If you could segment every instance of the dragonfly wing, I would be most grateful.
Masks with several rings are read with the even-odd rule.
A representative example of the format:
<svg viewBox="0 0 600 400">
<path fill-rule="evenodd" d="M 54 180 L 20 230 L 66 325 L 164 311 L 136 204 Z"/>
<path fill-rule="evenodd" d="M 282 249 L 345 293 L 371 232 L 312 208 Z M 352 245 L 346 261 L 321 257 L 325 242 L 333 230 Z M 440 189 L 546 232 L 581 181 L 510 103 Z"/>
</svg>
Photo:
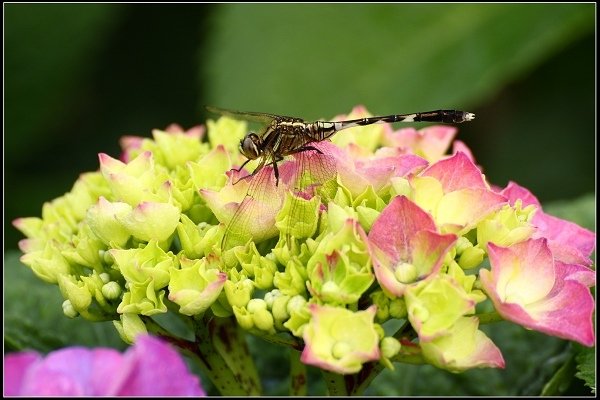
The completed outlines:
<svg viewBox="0 0 600 400">
<path fill-rule="evenodd" d="M 252 112 L 231 110 L 217 107 L 213 106 L 206 105 L 205 108 L 210 112 L 216 114 L 224 115 L 238 120 L 242 120 L 263 123 L 268 124 L 274 120 L 284 120 L 303 121 L 300 118 L 280 115 L 258 112 Z"/>
<path fill-rule="evenodd" d="M 280 169 L 282 180 L 293 195 L 285 226 L 281 228 L 286 235 L 301 238 L 311 237 L 316 232 L 318 220 L 315 221 L 314 208 L 305 206 L 301 204 L 319 194 L 322 204 L 315 212 L 320 212 L 323 204 L 327 204 L 330 199 L 334 197 L 335 184 L 334 180 L 337 174 L 335 158 L 326 152 L 326 146 L 313 143 L 310 149 L 304 150 L 294 154 L 290 160 L 283 163 Z M 314 227 L 309 225 L 311 221 L 315 222 Z"/>
<path fill-rule="evenodd" d="M 253 175 L 246 178 L 250 180 L 246 195 L 231 219 L 227 224 L 221 247 L 224 251 L 236 246 L 244 245 L 251 240 L 258 242 L 271 238 L 279 234 L 275 225 L 275 218 L 281 207 L 283 199 L 283 191 L 281 187 L 276 185 L 273 169 L 270 165 L 257 170 Z"/>
</svg>

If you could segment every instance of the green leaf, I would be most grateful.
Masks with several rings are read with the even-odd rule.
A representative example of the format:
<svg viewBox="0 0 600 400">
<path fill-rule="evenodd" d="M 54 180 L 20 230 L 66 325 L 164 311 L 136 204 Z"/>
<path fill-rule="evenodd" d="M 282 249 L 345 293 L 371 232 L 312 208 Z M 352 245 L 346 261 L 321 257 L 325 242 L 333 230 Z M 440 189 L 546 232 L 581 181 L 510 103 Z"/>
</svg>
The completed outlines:
<svg viewBox="0 0 600 400">
<path fill-rule="evenodd" d="M 75 345 L 112 347 L 121 349 L 126 346 L 121 340 L 110 322 L 90 322 L 81 318 L 69 319 L 63 314 L 62 307 L 63 300 L 57 286 L 45 283 L 37 278 L 30 269 L 19 262 L 20 253 L 16 251 L 10 251 L 5 254 L 4 263 L 4 318 L 5 323 L 4 342 L 7 350 L 16 351 L 27 349 L 46 352 L 67 346 Z"/>
<path fill-rule="evenodd" d="M 586 4 L 424 4 L 228 4 L 217 8 L 205 54 L 212 55 L 205 59 L 201 77 L 202 87 L 207 89 L 209 102 L 215 105 L 247 110 L 297 114 L 307 118 L 321 118 L 348 111 L 356 104 L 364 104 L 374 113 L 411 112 L 432 107 L 458 107 L 479 102 L 491 96 L 506 83 L 529 71 L 567 44 L 594 30 L 594 6 Z"/>
<path fill-rule="evenodd" d="M 596 381 L 595 377 L 596 365 L 595 348 L 590 348 L 581 346 L 577 346 L 581 348 L 580 349 L 575 358 L 577 364 L 577 368 L 578 372 L 574 375 L 578 378 L 581 379 L 585 382 L 585 385 L 591 388 L 593 394 L 597 393 L 596 392 Z"/>
</svg>

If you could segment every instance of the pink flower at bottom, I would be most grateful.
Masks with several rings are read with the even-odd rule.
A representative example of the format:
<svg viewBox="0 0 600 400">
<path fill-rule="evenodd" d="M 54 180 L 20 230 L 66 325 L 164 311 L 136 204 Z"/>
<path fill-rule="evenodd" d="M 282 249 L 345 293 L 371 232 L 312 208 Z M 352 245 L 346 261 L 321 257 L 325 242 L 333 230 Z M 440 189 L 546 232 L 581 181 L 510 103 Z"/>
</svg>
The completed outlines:
<svg viewBox="0 0 600 400">
<path fill-rule="evenodd" d="M 106 348 L 88 349 L 80 347 L 72 347 L 51 352 L 45 357 L 35 352 L 20 352 L 6 355 L 4 361 L 4 396 L 202 396 L 206 395 L 197 377 L 189 372 L 186 365 L 178 353 L 163 341 L 151 336 L 138 336 L 135 345 L 122 354 L 113 349 Z"/>
<path fill-rule="evenodd" d="M 481 282 L 499 314 L 506 319 L 531 329 L 562 338 L 576 341 L 587 346 L 593 346 L 595 341 L 593 324 L 594 300 L 588 288 L 595 284 L 595 273 L 584 266 L 566 264 L 554 258 L 546 239 L 531 239 L 508 247 L 497 246 L 492 243 L 488 244 L 488 252 L 492 271 L 484 269 L 480 271 Z"/>
</svg>

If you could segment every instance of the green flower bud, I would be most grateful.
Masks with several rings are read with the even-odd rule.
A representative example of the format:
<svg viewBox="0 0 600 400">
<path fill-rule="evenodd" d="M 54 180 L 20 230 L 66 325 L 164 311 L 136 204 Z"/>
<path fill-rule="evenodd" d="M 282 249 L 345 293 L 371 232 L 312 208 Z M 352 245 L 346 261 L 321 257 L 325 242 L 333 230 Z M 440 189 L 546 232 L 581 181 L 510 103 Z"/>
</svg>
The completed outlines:
<svg viewBox="0 0 600 400">
<path fill-rule="evenodd" d="M 199 243 L 202 237 L 201 230 L 188 216 L 182 213 L 180 216 L 180 221 L 177 226 L 177 233 L 181 246 L 187 258 L 194 259 L 201 258 L 205 254 L 199 247 Z"/>
<path fill-rule="evenodd" d="M 222 145 L 227 149 L 229 154 L 237 154 L 240 141 L 247 133 L 247 123 L 244 121 L 239 121 L 229 117 L 223 116 L 216 121 L 210 120 L 207 121 L 207 133 L 210 144 L 212 148 L 216 148 L 218 145 Z"/>
<path fill-rule="evenodd" d="M 372 293 L 369 296 L 373 304 L 376 305 L 376 319 L 381 322 L 383 322 L 389 319 L 390 314 L 389 312 L 390 298 L 386 296 L 382 290 L 377 290 Z"/>
<path fill-rule="evenodd" d="M 274 299 L 271 310 L 276 323 L 279 329 L 283 329 L 283 323 L 290 318 L 290 314 L 287 308 L 290 300 L 290 296 L 280 295 Z"/>
<path fill-rule="evenodd" d="M 73 308 L 80 313 L 86 311 L 91 304 L 92 300 L 92 296 L 85 283 L 70 275 L 62 275 L 58 277 L 58 283 L 62 296 L 69 300 Z"/>
<path fill-rule="evenodd" d="M 225 294 L 230 305 L 235 308 L 236 307 L 241 308 L 246 306 L 249 302 L 252 296 L 254 290 L 254 286 L 253 282 L 249 279 L 244 279 L 236 283 L 235 283 L 230 280 L 227 280 L 224 285 Z"/>
<path fill-rule="evenodd" d="M 101 239 L 104 244 L 122 248 L 127 242 L 131 234 L 119 219 L 124 218 L 131 213 L 133 209 L 129 204 L 121 202 L 109 202 L 104 197 L 100 197 L 98 203 L 89 209 L 86 216 L 86 222 L 97 237 Z"/>
<path fill-rule="evenodd" d="M 267 290 L 273 287 L 274 274 L 278 271 L 276 263 L 268 257 L 260 257 L 258 265 L 254 267 L 254 281 L 257 288 L 263 290 Z"/>
<path fill-rule="evenodd" d="M 389 308 L 389 313 L 392 318 L 401 319 L 405 319 L 407 316 L 407 309 L 405 300 L 402 298 L 395 298 L 390 301 Z"/>
<path fill-rule="evenodd" d="M 157 291 L 154 289 L 155 285 L 152 278 L 148 278 L 147 282 L 141 283 L 129 283 L 129 291 L 124 294 L 122 300 L 117 309 L 117 312 L 121 314 L 129 313 L 138 314 L 149 316 L 167 312 L 167 308 L 164 302 L 165 291 L 163 290 Z"/>
<path fill-rule="evenodd" d="M 301 296 L 294 296 L 288 303 L 288 311 L 291 317 L 282 325 L 286 328 L 296 337 L 303 337 L 304 330 L 311 318 L 311 315 L 306 300 Z M 299 306 L 299 298 L 303 298 L 301 299 L 305 301 L 303 306 Z"/>
<path fill-rule="evenodd" d="M 308 200 L 296 196 L 287 191 L 281 211 L 276 215 L 276 225 L 282 235 L 289 237 L 300 238 L 307 238 L 313 236 L 317 229 L 319 218 L 319 209 L 321 202 L 319 196 L 315 196 Z"/>
<path fill-rule="evenodd" d="M 521 210 L 521 202 L 517 202 L 514 206 L 506 205 L 501 209 L 492 214 L 478 224 L 477 229 L 477 239 L 478 247 L 485 249 L 488 242 L 492 242 L 497 245 L 505 247 L 526 240 L 531 237 L 535 229 L 530 222 L 536 210 L 535 206 L 531 205 Z"/>
<path fill-rule="evenodd" d="M 378 218 L 381 212 L 377 210 L 367 207 L 361 206 L 356 207 L 358 220 L 365 231 L 369 232 L 371 228 L 376 219 Z"/>
<path fill-rule="evenodd" d="M 466 250 L 473 247 L 473 244 L 466 237 L 462 236 L 459 236 L 455 244 L 454 248 L 456 255 L 460 255 Z"/>
<path fill-rule="evenodd" d="M 99 274 L 99 277 L 104 284 L 109 283 L 111 279 L 109 274 L 104 272 Z"/>
<path fill-rule="evenodd" d="M 402 262 L 399 266 L 398 264 L 394 271 L 394 275 L 397 280 L 402 283 L 410 283 L 415 282 L 418 277 L 418 272 L 415 266 L 410 263 Z"/>
<path fill-rule="evenodd" d="M 118 201 L 122 201 L 134 207 L 144 201 L 159 201 L 160 199 L 155 193 L 156 188 L 166 181 L 161 178 L 155 169 L 153 155 L 151 152 L 147 151 L 139 154 L 137 157 L 126 164 L 105 154 L 100 154 L 100 169 L 112 192 L 114 198 Z"/>
<path fill-rule="evenodd" d="M 461 268 L 466 269 L 471 269 L 477 267 L 483 260 L 485 253 L 485 251 L 480 248 L 476 247 L 471 247 L 462 252 L 459 258 L 458 264 Z"/>
<path fill-rule="evenodd" d="M 120 321 L 113 321 L 113 324 L 117 330 L 121 338 L 127 343 L 131 344 L 135 342 L 136 336 L 147 333 L 146 327 L 141 318 L 136 314 L 127 313 L 120 316 Z"/>
<path fill-rule="evenodd" d="M 227 178 L 225 172 L 231 169 L 231 161 L 229 155 L 223 146 L 217 146 L 197 162 L 188 162 L 187 165 L 193 183 L 193 187 L 196 191 L 204 189 L 217 190 L 221 188 L 226 184 Z"/>
<path fill-rule="evenodd" d="M 122 291 L 121 292 L 121 288 L 117 282 L 112 281 L 107 283 L 103 285 L 101 290 L 102 294 L 106 299 L 113 300 L 118 299 Z"/>
<path fill-rule="evenodd" d="M 251 299 L 248 303 L 246 307 L 249 312 L 253 314 L 259 311 L 263 310 L 267 310 L 267 303 L 262 299 Z"/>
<path fill-rule="evenodd" d="M 402 196 L 410 197 L 412 190 L 409 182 L 406 178 L 400 177 L 392 177 L 390 180 L 391 185 L 390 192 L 391 197 Z"/>
<path fill-rule="evenodd" d="M 71 300 L 66 299 L 62 304 L 63 314 L 69 318 L 74 318 L 78 316 L 79 314 L 75 309 L 70 301 Z"/>
<path fill-rule="evenodd" d="M 155 129 L 152 132 L 157 147 L 154 153 L 160 161 L 167 167 L 172 169 L 179 165 L 183 165 L 186 161 L 198 159 L 205 150 L 207 146 L 202 143 L 197 135 L 189 135 L 182 132 L 166 132 Z"/>
<path fill-rule="evenodd" d="M 143 248 L 139 248 L 124 250 L 113 249 L 109 252 L 115 260 L 115 265 L 120 271 L 125 278 L 127 282 L 141 284 L 145 283 L 150 277 L 155 286 L 153 289 L 157 290 L 165 287 L 169 283 L 170 277 L 170 268 L 178 266 L 178 259 L 174 256 L 172 252 L 165 253 L 158 245 L 157 241 L 151 241 Z"/>
<path fill-rule="evenodd" d="M 179 313 L 190 316 L 202 314 L 214 303 L 220 294 L 227 278 L 225 273 L 213 268 L 208 268 L 206 259 L 196 260 L 190 260 L 183 256 L 180 256 L 181 270 L 172 266 L 170 270 L 169 295 L 169 299 L 180 306 Z"/>
<path fill-rule="evenodd" d="M 329 203 L 327 213 L 329 230 L 332 232 L 337 232 L 343 229 L 345 224 L 348 219 L 354 220 L 358 220 L 358 214 L 353 208 L 348 206 L 344 207 L 339 206 L 335 203 Z"/>
<path fill-rule="evenodd" d="M 299 311 L 306 309 L 307 300 L 302 296 L 300 295 L 296 295 L 291 298 L 288 302 L 286 307 L 287 311 L 290 315 L 294 312 Z"/>
<path fill-rule="evenodd" d="M 252 313 L 253 321 L 256 327 L 261 330 L 272 334 L 276 333 L 274 327 L 274 322 L 273 315 L 269 311 L 265 309 L 261 309 L 256 311 L 257 312 Z"/>
<path fill-rule="evenodd" d="M 159 242 L 167 240 L 176 229 L 179 223 L 181 213 L 179 209 L 173 205 L 168 203 L 148 202 L 141 202 L 131 213 L 116 218 L 120 221 L 130 234 L 143 241 L 150 241 L 155 240 Z"/>
<path fill-rule="evenodd" d="M 274 278 L 274 285 L 284 294 L 291 296 L 306 293 L 306 283 L 307 277 L 306 268 L 300 264 L 300 262 L 294 258 L 286 265 L 285 272 L 276 272 Z"/>
<path fill-rule="evenodd" d="M 269 292 L 265 294 L 264 299 L 267 305 L 268 309 L 272 310 L 273 304 L 275 299 L 281 296 L 281 292 L 277 289 L 274 289 Z"/>
<path fill-rule="evenodd" d="M 56 243 L 52 241 L 49 241 L 44 244 L 43 250 L 30 252 L 21 256 L 20 261 L 31 268 L 35 275 L 41 279 L 49 283 L 56 284 L 59 276 L 65 275 L 70 273 L 71 269 L 70 265 L 61 253 Z"/>
<path fill-rule="evenodd" d="M 427 341 L 446 334 L 453 324 L 464 315 L 474 312 L 475 303 L 463 287 L 448 275 L 438 275 L 436 278 L 421 282 L 414 286 L 410 286 L 405 293 L 404 297 L 408 311 L 408 317 L 413 327 L 418 333 L 421 340 Z"/>
<path fill-rule="evenodd" d="M 401 343 L 396 339 L 392 337 L 384 337 L 380 343 L 380 348 L 383 356 L 389 359 L 393 357 L 398 354 L 401 348 Z"/>
<path fill-rule="evenodd" d="M 254 326 L 254 322 L 253 315 L 244 307 L 233 306 L 233 311 L 237 321 L 241 328 L 247 330 L 251 330 Z"/>
</svg>

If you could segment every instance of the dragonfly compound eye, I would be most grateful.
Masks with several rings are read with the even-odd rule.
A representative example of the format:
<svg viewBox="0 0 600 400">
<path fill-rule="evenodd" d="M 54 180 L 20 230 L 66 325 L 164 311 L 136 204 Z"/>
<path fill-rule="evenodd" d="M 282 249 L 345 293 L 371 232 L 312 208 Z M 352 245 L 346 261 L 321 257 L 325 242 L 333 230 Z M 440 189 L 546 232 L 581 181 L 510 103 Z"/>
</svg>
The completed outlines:
<svg viewBox="0 0 600 400">
<path fill-rule="evenodd" d="M 251 132 L 244 137 L 240 143 L 240 150 L 243 155 L 249 159 L 255 159 L 259 157 L 261 153 L 260 149 L 261 149 L 262 144 L 261 140 L 255 133 Z"/>
</svg>

